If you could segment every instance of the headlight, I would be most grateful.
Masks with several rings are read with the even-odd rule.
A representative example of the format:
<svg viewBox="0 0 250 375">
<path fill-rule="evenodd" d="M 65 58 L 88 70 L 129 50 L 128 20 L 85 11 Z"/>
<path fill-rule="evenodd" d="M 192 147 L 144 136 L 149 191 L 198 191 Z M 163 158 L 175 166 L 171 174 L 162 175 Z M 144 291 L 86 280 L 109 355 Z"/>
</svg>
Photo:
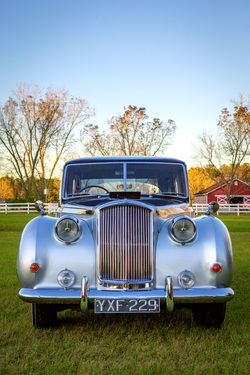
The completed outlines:
<svg viewBox="0 0 250 375">
<path fill-rule="evenodd" d="M 59 220 L 56 225 L 55 230 L 56 235 L 59 240 L 66 243 L 67 244 L 69 244 L 75 241 L 79 238 L 81 233 L 80 229 L 79 220 L 76 218 L 72 216 L 65 216 L 60 219 Z"/>
<path fill-rule="evenodd" d="M 185 216 L 180 216 L 175 218 L 172 222 L 171 230 L 171 234 L 174 240 L 184 245 L 186 243 L 190 242 L 195 238 L 196 232 L 196 227 L 194 221 L 189 218 Z"/>
</svg>

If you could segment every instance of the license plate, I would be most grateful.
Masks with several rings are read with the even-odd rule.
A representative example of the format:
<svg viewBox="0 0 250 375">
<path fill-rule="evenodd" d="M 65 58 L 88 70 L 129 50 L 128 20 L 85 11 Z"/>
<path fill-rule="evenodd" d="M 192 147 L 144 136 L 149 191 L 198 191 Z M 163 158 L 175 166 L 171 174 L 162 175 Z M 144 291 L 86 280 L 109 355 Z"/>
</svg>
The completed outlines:
<svg viewBox="0 0 250 375">
<path fill-rule="evenodd" d="M 103 299 L 95 299 L 95 313 L 160 313 L 160 302 L 159 298 L 155 298 L 133 299 Z"/>
</svg>

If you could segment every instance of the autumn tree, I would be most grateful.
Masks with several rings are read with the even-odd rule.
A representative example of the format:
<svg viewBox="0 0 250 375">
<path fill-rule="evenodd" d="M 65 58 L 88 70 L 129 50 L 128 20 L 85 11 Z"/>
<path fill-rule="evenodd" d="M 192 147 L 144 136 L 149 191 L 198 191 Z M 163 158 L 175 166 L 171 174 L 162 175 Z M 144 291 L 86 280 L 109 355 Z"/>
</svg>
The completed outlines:
<svg viewBox="0 0 250 375">
<path fill-rule="evenodd" d="M 0 179 L 0 200 L 7 201 L 7 200 L 16 201 L 21 201 L 25 200 L 24 192 L 23 191 L 22 187 L 18 178 L 13 178 L 15 177 L 11 176 L 5 175 L 7 176 L 2 176 Z"/>
<path fill-rule="evenodd" d="M 246 104 L 243 97 L 241 97 L 238 102 L 234 101 L 234 109 L 232 113 L 226 108 L 223 109 L 219 118 L 217 134 L 212 134 L 204 131 L 199 137 L 200 146 L 196 148 L 196 159 L 205 174 L 215 183 L 221 182 L 225 184 L 226 187 L 225 192 L 229 202 L 233 181 L 236 178 L 240 178 L 243 163 L 246 162 L 250 154 L 250 102 Z"/>
<path fill-rule="evenodd" d="M 53 178 L 51 182 L 51 186 L 49 192 L 49 194 L 46 201 L 54 203 L 59 201 L 60 182 L 60 179 L 58 178 Z"/>
<path fill-rule="evenodd" d="M 172 120 L 164 122 L 157 118 L 155 118 L 151 121 L 148 120 L 145 108 L 138 108 L 135 106 L 125 107 L 123 115 L 114 116 L 108 121 L 109 129 L 106 131 L 101 132 L 99 126 L 90 124 L 86 126 L 82 134 L 81 140 L 84 145 L 85 151 L 89 155 L 94 156 L 99 155 L 103 156 L 112 155 L 136 155 L 155 156 L 163 153 L 168 145 L 172 143 L 172 137 L 175 131 L 176 126 Z"/>
<path fill-rule="evenodd" d="M 214 184 L 213 180 L 209 177 L 208 176 L 201 167 L 193 167 L 188 170 L 189 189 L 191 200 L 193 200 L 194 194 L 207 188 L 212 185 Z"/>
<path fill-rule="evenodd" d="M 239 168 L 237 173 L 238 175 L 237 177 L 243 181 L 249 184 L 250 184 L 250 163 L 243 163 Z"/>
<path fill-rule="evenodd" d="M 0 201 L 4 201 L 9 199 L 12 200 L 16 197 L 14 197 L 14 192 L 13 187 L 11 183 L 10 178 L 7 176 L 5 176 L 0 178 Z"/>
<path fill-rule="evenodd" d="M 52 176 L 59 161 L 69 150 L 72 145 L 73 133 L 76 127 L 83 122 L 93 114 L 85 100 L 71 96 L 65 89 L 56 90 L 48 88 L 44 95 L 36 84 L 32 89 L 28 85 L 20 84 L 15 92 L 0 109 L 0 149 L 9 173 L 15 176 L 19 179 L 27 199 L 34 196 L 43 198 L 43 193 L 45 188 L 49 189 Z"/>
</svg>

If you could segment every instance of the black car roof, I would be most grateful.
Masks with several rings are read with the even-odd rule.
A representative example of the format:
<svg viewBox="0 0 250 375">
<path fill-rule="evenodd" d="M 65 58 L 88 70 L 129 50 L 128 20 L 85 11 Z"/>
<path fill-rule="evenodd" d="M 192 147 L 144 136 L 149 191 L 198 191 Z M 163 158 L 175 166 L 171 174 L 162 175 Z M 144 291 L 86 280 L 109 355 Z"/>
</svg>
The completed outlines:
<svg viewBox="0 0 250 375">
<path fill-rule="evenodd" d="M 160 157 L 138 156 L 106 156 L 102 157 L 89 157 L 76 159 L 65 162 L 65 166 L 71 164 L 90 163 L 94 163 L 99 162 L 97 163 L 114 162 L 156 162 L 173 163 L 177 163 L 186 164 L 182 161 L 177 159 L 172 158 Z"/>
</svg>

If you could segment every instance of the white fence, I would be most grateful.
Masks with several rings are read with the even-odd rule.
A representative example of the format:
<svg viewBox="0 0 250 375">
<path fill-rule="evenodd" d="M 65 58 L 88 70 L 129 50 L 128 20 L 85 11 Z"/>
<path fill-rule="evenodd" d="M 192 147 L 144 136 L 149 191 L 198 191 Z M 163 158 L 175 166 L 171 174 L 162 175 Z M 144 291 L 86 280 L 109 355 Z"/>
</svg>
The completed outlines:
<svg viewBox="0 0 250 375">
<path fill-rule="evenodd" d="M 13 213 L 28 213 L 28 214 L 37 212 L 35 208 L 35 203 L 0 203 L 0 214 L 2 213 L 6 214 Z M 238 215 L 243 214 L 250 214 L 250 204 L 221 204 L 217 215 L 225 213 L 233 213 Z M 51 214 L 55 214 L 58 207 L 58 203 L 45 203 L 45 209 L 47 213 Z M 192 207 L 197 214 L 206 212 L 208 208 L 208 204 L 193 204 Z"/>
<path fill-rule="evenodd" d="M 250 214 L 250 204 L 219 204 L 219 210 L 217 213 L 217 215 L 227 213 L 233 213 L 238 215 L 243 214 Z M 208 208 L 208 204 L 193 204 L 192 207 L 195 212 L 199 214 L 200 213 L 204 213 L 206 212 Z"/>
<path fill-rule="evenodd" d="M 6 214 L 13 213 L 28 213 L 28 214 L 32 213 L 36 213 L 37 211 L 35 208 L 35 203 L 0 203 L 0 214 L 2 213 Z M 46 203 L 44 204 L 46 212 L 50 214 L 54 214 L 58 208 L 58 204 L 56 203 Z"/>
</svg>

